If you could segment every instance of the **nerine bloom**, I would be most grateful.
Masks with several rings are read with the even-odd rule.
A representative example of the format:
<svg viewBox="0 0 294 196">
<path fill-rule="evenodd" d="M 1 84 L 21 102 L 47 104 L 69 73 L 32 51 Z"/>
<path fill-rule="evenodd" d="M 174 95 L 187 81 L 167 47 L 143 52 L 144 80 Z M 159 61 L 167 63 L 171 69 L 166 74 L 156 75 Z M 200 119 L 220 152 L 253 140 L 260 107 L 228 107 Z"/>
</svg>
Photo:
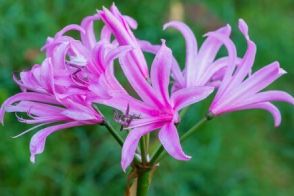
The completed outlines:
<svg viewBox="0 0 294 196">
<path fill-rule="evenodd" d="M 99 15 L 93 15 L 85 18 L 80 25 L 69 25 L 56 34 L 53 38 L 48 38 L 47 42 L 43 48 L 46 53 L 46 58 L 42 64 L 34 65 L 31 70 L 21 72 L 19 79 L 15 77 L 15 81 L 23 91 L 7 99 L 1 106 L 0 115 L 1 122 L 3 122 L 5 112 L 26 113 L 25 117 L 17 116 L 19 121 L 28 124 L 37 124 L 36 126 L 20 134 L 21 135 L 36 128 L 45 127 L 37 132 L 32 138 L 30 143 L 31 161 L 35 162 L 35 155 L 43 152 L 45 145 L 46 138 L 52 133 L 63 129 L 82 125 L 99 124 L 103 122 L 103 116 L 97 111 L 92 108 L 93 100 L 102 99 L 107 99 L 110 92 L 121 91 L 120 86 L 115 83 L 112 67 L 113 61 L 121 54 L 131 49 L 130 46 L 117 47 L 117 44 L 112 44 L 110 38 L 110 32 L 106 27 L 102 29 L 100 40 L 96 40 L 93 28 L 93 22 L 99 19 Z M 76 30 L 80 32 L 81 36 L 81 41 L 64 34 L 70 30 Z M 106 86 L 103 82 L 105 78 L 112 79 L 110 85 Z M 96 89 L 99 89 L 98 93 Z"/>
<path fill-rule="evenodd" d="M 60 96 L 54 95 L 54 91 L 55 87 L 54 82 L 54 77 L 52 73 L 52 65 L 50 59 L 46 59 L 42 65 L 36 65 L 31 71 L 20 72 L 22 77 L 18 82 L 23 90 L 24 91 L 9 98 L 2 104 L 0 112 L 0 119 L 3 124 L 4 112 L 26 113 L 26 117 L 17 116 L 19 121 L 28 124 L 38 124 L 20 135 L 37 128 L 47 126 L 39 131 L 32 137 L 30 144 L 31 161 L 35 163 L 35 155 L 43 152 L 47 136 L 55 132 L 63 129 L 82 125 L 95 124 L 103 122 L 103 117 L 92 108 L 84 99 L 83 94 L 79 95 L 71 95 L 66 98 L 60 98 Z M 37 88 L 35 90 L 31 88 L 31 87 Z"/>
<path fill-rule="evenodd" d="M 95 15 L 86 17 L 80 25 L 70 25 L 65 27 L 53 37 L 49 37 L 45 45 L 42 49 L 47 56 L 41 64 L 34 65 L 30 70 L 21 72 L 18 77 L 14 77 L 22 92 L 7 99 L 0 108 L 0 120 L 3 124 L 5 112 L 14 112 L 20 122 L 36 125 L 15 137 L 17 137 L 35 129 L 42 127 L 32 138 L 30 144 L 31 161 L 35 163 L 35 156 L 44 151 L 46 139 L 50 134 L 63 129 L 77 126 L 104 123 L 104 116 L 92 107 L 93 103 L 103 104 L 117 109 L 123 112 L 127 111 L 127 116 L 132 118 L 120 123 L 129 131 L 122 150 L 122 156 L 121 165 L 124 171 L 130 165 L 134 158 L 139 140 L 146 134 L 159 129 L 158 137 L 163 146 L 172 157 L 179 160 L 187 160 L 191 158 L 184 153 L 180 143 L 180 139 L 175 125 L 180 122 L 179 111 L 185 107 L 202 100 L 209 96 L 213 91 L 215 86 L 219 89 L 209 109 L 210 115 L 214 116 L 233 111 L 251 109 L 263 109 L 269 111 L 274 117 L 276 127 L 280 124 L 282 118 L 279 111 L 270 101 L 282 101 L 294 104 L 294 97 L 282 91 L 271 91 L 259 92 L 287 72 L 280 68 L 278 62 L 271 63 L 251 75 L 251 69 L 255 60 L 256 46 L 249 38 L 247 25 L 243 20 L 239 20 L 239 28 L 246 39 L 248 48 L 242 59 L 237 57 L 235 45 L 229 38 L 232 29 L 228 25 L 213 32 L 206 33 L 207 37 L 198 52 L 197 42 L 193 32 L 182 22 L 173 21 L 166 24 L 163 28 L 175 28 L 182 33 L 186 41 L 186 61 L 184 70 L 181 70 L 170 49 L 165 44 L 163 40 L 161 45 L 153 45 L 146 41 L 137 39 L 131 30 L 137 27 L 136 21 L 128 16 L 123 16 L 113 3 L 110 9 L 104 8 Z M 115 76 L 114 60 L 119 59 L 120 65 L 131 87 L 138 96 L 131 96 L 120 83 Z M 93 24 L 97 20 L 102 20 L 104 24 L 98 40 L 95 34 Z M 150 73 L 144 56 L 143 51 L 155 54 Z M 228 52 L 228 56 L 216 58 L 218 52 L 224 44 Z M 80 35 L 80 40 L 65 34 L 70 30 L 78 31 Z M 169 88 L 171 74 L 175 81 L 170 93 Z"/>
<path fill-rule="evenodd" d="M 98 12 L 105 24 L 111 31 L 117 41 L 121 45 L 130 44 L 134 49 L 129 52 L 124 56 L 120 56 L 120 64 L 125 75 L 131 86 L 138 95 L 140 99 L 136 99 L 124 93 L 121 97 L 117 96 L 108 100 L 103 100 L 104 104 L 114 107 L 124 112 L 128 109 L 131 115 L 139 117 L 132 120 L 128 128 L 130 131 L 125 141 L 122 152 L 122 157 L 121 164 L 124 171 L 134 159 L 136 149 L 139 141 L 142 136 L 158 129 L 160 129 L 158 136 L 164 147 L 170 155 L 179 160 L 187 160 L 190 158 L 183 151 L 180 144 L 179 138 L 175 124 L 180 121 L 178 113 L 182 108 L 199 101 L 205 98 L 213 91 L 213 87 L 188 87 L 178 91 L 169 95 L 168 89 L 170 78 L 170 73 L 172 65 L 175 61 L 170 49 L 166 47 L 165 42 L 161 46 L 153 46 L 146 41 L 136 40 L 133 36 L 131 29 L 117 10 L 113 5 L 110 11 L 106 9 Z M 150 77 L 146 78 L 149 74 L 145 59 L 142 50 L 157 53 L 151 67 Z"/>
<path fill-rule="evenodd" d="M 185 24 L 181 22 L 177 21 L 172 21 L 164 25 L 164 29 L 170 28 L 174 28 L 181 32 L 185 39 L 186 43 L 186 58 L 185 67 L 183 71 L 181 71 L 179 66 L 175 60 L 173 67 L 173 76 L 175 80 L 174 89 L 175 90 L 187 87 L 208 85 L 213 86 L 218 86 L 224 72 L 225 67 L 228 65 L 228 57 L 216 58 L 218 52 L 223 44 L 223 42 L 217 38 L 211 35 L 210 33 L 206 34 L 206 38 L 199 50 L 198 51 L 197 41 L 193 33 L 189 27 Z M 228 25 L 224 26 L 213 32 L 217 33 L 226 38 L 229 38 L 231 31 L 231 27 Z"/>
<path fill-rule="evenodd" d="M 248 26 L 241 18 L 239 21 L 239 29 L 244 36 L 247 42 L 247 50 L 237 67 L 237 63 L 231 57 L 230 63 L 222 82 L 220 85 L 216 95 L 209 109 L 210 113 L 216 116 L 221 114 L 240 110 L 257 109 L 262 109 L 268 111 L 273 115 L 275 122 L 275 126 L 279 126 L 281 119 L 280 111 L 270 102 L 273 101 L 278 101 L 287 102 L 294 105 L 294 98 L 286 92 L 275 90 L 271 90 L 260 92 L 261 91 L 281 76 L 286 73 L 280 66 L 278 62 L 274 62 L 264 67 L 252 74 L 251 73 L 251 69 L 254 63 L 256 51 L 256 47 L 253 41 L 250 40 L 248 32 Z M 230 52 L 233 56 L 235 53 L 234 48 L 230 48 Z"/>
<path fill-rule="evenodd" d="M 151 109 L 142 111 L 143 116 L 139 119 L 134 119 L 127 129 L 131 129 L 127 137 L 123 146 L 121 164 L 124 171 L 133 160 L 138 143 L 141 137 L 155 130 L 159 129 L 158 138 L 168 153 L 177 160 L 188 160 L 190 157 L 183 152 L 175 124 L 179 122 L 180 120 L 178 112 L 183 108 L 205 98 L 213 91 L 213 87 L 196 87 L 186 88 L 173 93 L 170 96 L 168 88 L 170 79 L 170 75 L 172 63 L 172 53 L 170 49 L 166 47 L 164 42 L 157 53 L 152 64 L 150 74 L 150 80 L 151 84 L 144 80 L 143 76 L 139 74 L 139 70 L 135 65 L 134 60 L 127 55 L 124 57 L 120 58 L 121 64 L 130 83 L 140 97 L 149 97 L 144 99 L 144 106 Z M 133 104 L 130 100 L 130 108 L 137 106 Z"/>
</svg>

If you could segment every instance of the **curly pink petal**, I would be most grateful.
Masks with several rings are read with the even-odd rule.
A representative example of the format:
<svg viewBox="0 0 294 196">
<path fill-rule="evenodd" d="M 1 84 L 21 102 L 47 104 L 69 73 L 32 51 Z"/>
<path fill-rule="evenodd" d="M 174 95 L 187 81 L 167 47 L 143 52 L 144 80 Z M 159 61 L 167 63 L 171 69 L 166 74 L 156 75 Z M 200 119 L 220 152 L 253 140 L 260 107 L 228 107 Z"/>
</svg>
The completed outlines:
<svg viewBox="0 0 294 196">
<path fill-rule="evenodd" d="M 160 141 L 164 147 L 167 152 L 173 157 L 178 160 L 183 160 L 185 161 L 190 159 L 191 157 L 185 154 L 182 149 L 180 142 L 179 136 L 177 132 L 177 130 L 173 123 L 169 123 L 169 124 L 164 125 L 159 132 L 159 134 L 158 136 Z"/>
<path fill-rule="evenodd" d="M 70 122 L 64 124 L 52 126 L 45 128 L 37 132 L 32 138 L 30 142 L 30 151 L 31 155 L 30 159 L 32 163 L 35 163 L 35 157 L 37 154 L 41 154 L 44 151 L 45 145 L 46 140 L 49 135 L 57 131 L 68 128 L 81 125 L 81 123 L 79 122 Z"/>
</svg>

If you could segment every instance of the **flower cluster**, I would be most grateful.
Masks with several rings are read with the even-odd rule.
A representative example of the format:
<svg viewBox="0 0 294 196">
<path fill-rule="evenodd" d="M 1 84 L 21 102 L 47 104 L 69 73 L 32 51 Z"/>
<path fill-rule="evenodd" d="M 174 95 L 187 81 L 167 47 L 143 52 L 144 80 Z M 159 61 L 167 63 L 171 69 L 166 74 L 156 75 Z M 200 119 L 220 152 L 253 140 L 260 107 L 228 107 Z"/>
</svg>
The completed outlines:
<svg viewBox="0 0 294 196">
<path fill-rule="evenodd" d="M 164 29 L 173 28 L 179 31 L 184 37 L 186 41 L 186 56 L 185 67 L 182 71 L 165 40 L 161 40 L 161 44 L 154 45 L 144 40 L 137 39 L 132 31 L 138 27 L 136 21 L 130 17 L 122 15 L 113 4 L 110 9 L 104 8 L 92 16 L 87 17 L 78 25 L 70 25 L 65 27 L 53 37 L 49 37 L 42 50 L 47 55 L 42 63 L 38 64 L 14 77 L 15 82 L 20 86 L 21 92 L 9 98 L 2 104 L 0 112 L 0 119 L 3 124 L 4 112 L 15 112 L 19 121 L 28 124 L 35 124 L 34 128 L 24 131 L 20 135 L 37 128 L 44 127 L 32 137 L 30 144 L 31 162 L 35 162 L 35 156 L 43 152 L 47 136 L 54 132 L 70 127 L 86 125 L 103 124 L 105 120 L 103 115 L 99 110 L 92 108 L 95 103 L 106 105 L 122 112 L 129 111 L 126 117 L 117 121 L 129 132 L 123 144 L 121 165 L 124 171 L 132 163 L 139 142 L 142 137 L 150 132 L 158 130 L 158 138 L 165 150 L 174 158 L 180 160 L 187 160 L 191 158 L 182 149 L 176 125 L 180 122 L 179 111 L 188 106 L 206 98 L 215 91 L 216 93 L 208 111 L 210 117 L 238 110 L 261 109 L 268 111 L 273 115 L 276 127 L 280 124 L 282 118 L 279 111 L 270 101 L 283 101 L 294 105 L 294 97 L 282 91 L 261 91 L 286 72 L 280 67 L 278 62 L 272 63 L 251 74 L 252 67 L 255 59 L 256 47 L 253 41 L 249 37 L 247 24 L 240 18 L 239 23 L 239 29 L 248 44 L 246 52 L 243 57 L 238 56 L 234 42 L 230 39 L 231 27 L 228 25 L 207 34 L 202 46 L 198 50 L 196 38 L 188 26 L 178 21 L 173 21 L 164 25 Z M 115 75 L 116 59 L 130 87 L 127 92 Z M 156 55 L 149 69 L 144 55 L 145 51 Z M 100 22 L 104 25 L 98 37 L 94 31 L 94 22 Z M 69 31 L 79 31 L 80 40 L 65 34 Z M 228 54 L 223 57 L 217 57 L 218 52 L 222 46 L 226 48 Z"/>
</svg>

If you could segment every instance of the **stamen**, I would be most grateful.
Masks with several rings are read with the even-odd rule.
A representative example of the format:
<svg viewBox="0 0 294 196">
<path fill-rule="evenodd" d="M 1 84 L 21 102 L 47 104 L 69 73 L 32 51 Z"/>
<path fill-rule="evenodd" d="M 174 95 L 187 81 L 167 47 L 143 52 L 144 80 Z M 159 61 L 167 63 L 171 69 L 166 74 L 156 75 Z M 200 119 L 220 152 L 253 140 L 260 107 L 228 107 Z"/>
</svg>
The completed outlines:
<svg viewBox="0 0 294 196">
<path fill-rule="evenodd" d="M 127 126 L 128 128 L 129 126 L 134 119 L 139 119 L 141 118 L 140 115 L 130 114 L 129 113 L 130 110 L 129 103 L 126 109 L 126 113 L 124 114 L 116 110 L 115 112 L 114 110 L 114 121 L 121 125 L 121 130 L 125 130 Z"/>
<path fill-rule="evenodd" d="M 31 131 L 35 130 L 35 129 L 48 124 L 50 123 L 42 123 L 44 124 L 40 124 L 33 127 L 17 135 L 12 137 L 14 139 L 19 137 L 30 132 Z"/>
</svg>

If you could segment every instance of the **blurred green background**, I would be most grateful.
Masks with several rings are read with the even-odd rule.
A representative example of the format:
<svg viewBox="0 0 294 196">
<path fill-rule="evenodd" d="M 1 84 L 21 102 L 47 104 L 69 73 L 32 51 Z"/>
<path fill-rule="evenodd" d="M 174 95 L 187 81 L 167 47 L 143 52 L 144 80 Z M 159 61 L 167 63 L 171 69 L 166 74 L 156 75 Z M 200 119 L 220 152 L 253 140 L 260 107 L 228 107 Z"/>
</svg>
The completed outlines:
<svg viewBox="0 0 294 196">
<path fill-rule="evenodd" d="M 183 144 L 185 151 L 194 158 L 188 162 L 180 162 L 167 157 L 156 171 L 150 195 L 294 195 L 294 122 L 293 107 L 284 103 L 277 103 L 283 116 L 282 126 L 274 129 L 272 117 L 264 111 L 249 111 L 232 113 L 215 119 L 207 124 L 196 134 Z M 120 149 L 104 128 L 96 127 L 76 128 L 55 133 L 48 138 L 45 152 L 37 157 L 37 163 L 34 165 L 29 162 L 29 141 L 32 133 L 15 140 L 10 137 L 30 127 L 17 122 L 14 114 L 7 114 L 4 126 L 0 126 L 0 195 L 123 195 L 127 178 L 120 168 Z M 231 24 L 234 32 L 232 36 L 238 46 L 239 54 L 243 56 L 245 43 L 237 29 L 238 18 L 243 18 L 248 22 L 251 37 L 258 46 L 255 69 L 277 60 L 289 72 L 270 87 L 287 91 L 293 95 L 294 81 L 293 51 L 294 47 L 294 0 L 235 0 L 191 1 L 145 0 L 123 0 L 115 2 L 122 12 L 137 19 L 140 28 L 134 33 L 140 38 L 157 43 L 164 37 L 182 65 L 184 61 L 184 41 L 180 34 L 174 31 L 162 32 L 162 25 L 170 19 L 181 19 L 190 25 L 196 34 L 199 43 L 203 42 L 203 33 L 217 28 L 227 23 Z M 80 22 L 84 16 L 91 15 L 103 5 L 109 6 L 112 1 L 89 0 L 81 1 L 59 0 L 20 0 L 16 1 L 0 0 L 0 103 L 19 90 L 12 80 L 12 73 L 28 68 L 34 63 L 41 61 L 43 57 L 39 50 L 45 42 L 47 36 L 52 36 L 65 25 Z M 211 100 L 207 100 L 202 104 L 195 105 L 191 108 L 180 126 L 181 133 L 186 130 L 204 115 Z"/>
</svg>

